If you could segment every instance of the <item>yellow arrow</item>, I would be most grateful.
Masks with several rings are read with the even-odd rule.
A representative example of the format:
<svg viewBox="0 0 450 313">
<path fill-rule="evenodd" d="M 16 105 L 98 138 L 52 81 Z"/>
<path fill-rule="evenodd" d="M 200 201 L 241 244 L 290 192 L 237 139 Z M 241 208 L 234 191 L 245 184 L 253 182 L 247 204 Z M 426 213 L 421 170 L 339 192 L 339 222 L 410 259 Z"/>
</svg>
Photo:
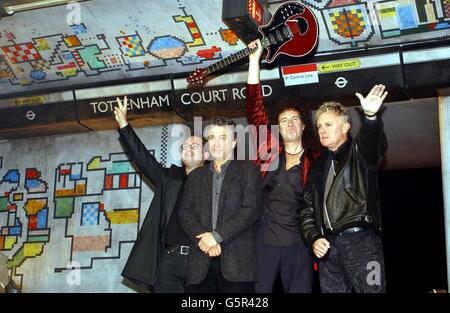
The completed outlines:
<svg viewBox="0 0 450 313">
<path fill-rule="evenodd" d="M 348 60 L 336 61 L 324 63 L 319 63 L 319 64 L 318 68 L 320 73 L 338 71 L 349 70 L 359 68 L 361 64 L 360 60 L 356 59 L 350 59 Z"/>
</svg>

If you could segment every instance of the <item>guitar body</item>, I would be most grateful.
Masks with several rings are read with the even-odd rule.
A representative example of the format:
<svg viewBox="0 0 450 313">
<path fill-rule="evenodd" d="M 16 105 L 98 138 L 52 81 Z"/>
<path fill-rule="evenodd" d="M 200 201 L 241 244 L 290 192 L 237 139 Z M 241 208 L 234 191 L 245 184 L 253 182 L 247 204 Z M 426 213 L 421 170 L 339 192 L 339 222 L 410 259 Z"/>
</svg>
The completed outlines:
<svg viewBox="0 0 450 313">
<path fill-rule="evenodd" d="M 272 63 L 278 55 L 283 54 L 294 57 L 301 57 L 306 55 L 312 51 L 317 44 L 318 36 L 318 24 L 314 15 L 310 9 L 299 2 L 293 1 L 288 1 L 278 8 L 267 25 L 258 28 L 263 37 L 268 39 L 272 44 L 265 47 L 267 54 L 265 59 L 267 63 Z M 283 32 L 284 27 L 288 27 L 292 35 L 291 38 L 284 38 L 279 34 Z"/>
<path fill-rule="evenodd" d="M 261 43 L 263 48 L 268 52 L 265 59 L 267 63 L 271 63 L 276 59 L 278 55 L 283 54 L 294 57 L 301 57 L 307 55 L 313 50 L 317 43 L 318 37 L 318 23 L 312 11 L 301 3 L 296 1 L 286 1 L 278 8 L 268 24 L 263 26 L 259 27 L 259 31 L 262 35 Z M 188 85 L 191 86 L 203 84 L 209 75 L 249 55 L 252 52 L 246 48 L 223 59 L 203 69 L 198 69 L 187 78 Z"/>
</svg>

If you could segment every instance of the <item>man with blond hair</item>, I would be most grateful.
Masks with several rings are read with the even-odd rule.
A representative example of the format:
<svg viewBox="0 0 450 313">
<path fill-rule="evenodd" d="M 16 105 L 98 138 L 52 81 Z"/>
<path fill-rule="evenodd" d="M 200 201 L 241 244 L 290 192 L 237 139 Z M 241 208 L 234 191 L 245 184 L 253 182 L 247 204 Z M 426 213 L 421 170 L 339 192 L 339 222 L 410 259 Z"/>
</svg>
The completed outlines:
<svg viewBox="0 0 450 313">
<path fill-rule="evenodd" d="M 338 102 L 326 102 L 316 111 L 316 123 L 321 144 L 327 149 L 313 164 L 310 170 L 308 182 L 303 195 L 304 201 L 300 214 L 302 235 L 318 260 L 321 292 L 385 292 L 384 261 L 381 239 L 380 204 L 378 189 L 378 167 L 387 149 L 387 140 L 383 130 L 383 123 L 379 115 L 381 106 L 387 95 L 384 85 L 375 85 L 366 97 L 357 92 L 364 115 L 361 128 L 355 139 L 350 136 L 351 118 L 349 110 Z"/>
</svg>

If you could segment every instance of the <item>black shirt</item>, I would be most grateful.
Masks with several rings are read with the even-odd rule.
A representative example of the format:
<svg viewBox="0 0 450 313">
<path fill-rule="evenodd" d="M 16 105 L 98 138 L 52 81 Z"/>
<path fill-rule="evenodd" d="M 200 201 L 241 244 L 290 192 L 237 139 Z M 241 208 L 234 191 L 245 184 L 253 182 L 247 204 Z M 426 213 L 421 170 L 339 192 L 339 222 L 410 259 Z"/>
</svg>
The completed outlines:
<svg viewBox="0 0 450 313">
<path fill-rule="evenodd" d="M 165 245 L 181 245 L 188 246 L 191 244 L 188 236 L 183 229 L 179 220 L 177 212 L 180 206 L 180 202 L 182 197 L 184 184 L 178 195 L 177 201 L 170 217 L 167 227 L 165 235 Z"/>
<path fill-rule="evenodd" d="M 280 165 L 273 177 L 270 183 L 266 186 L 268 194 L 268 203 L 266 204 L 267 218 L 267 225 L 264 237 L 264 243 L 275 246 L 287 246 L 301 242 L 300 227 L 299 225 L 300 207 L 302 200 L 303 189 L 302 185 L 303 169 L 303 162 L 290 168 L 287 172 L 285 156 L 280 159 Z"/>
<path fill-rule="evenodd" d="M 218 212 L 220 196 L 222 185 L 230 162 L 229 160 L 221 165 L 221 172 L 217 173 L 214 167 L 214 162 L 210 162 L 210 169 L 212 173 L 212 220 L 213 230 L 215 230 L 217 225 Z"/>
</svg>

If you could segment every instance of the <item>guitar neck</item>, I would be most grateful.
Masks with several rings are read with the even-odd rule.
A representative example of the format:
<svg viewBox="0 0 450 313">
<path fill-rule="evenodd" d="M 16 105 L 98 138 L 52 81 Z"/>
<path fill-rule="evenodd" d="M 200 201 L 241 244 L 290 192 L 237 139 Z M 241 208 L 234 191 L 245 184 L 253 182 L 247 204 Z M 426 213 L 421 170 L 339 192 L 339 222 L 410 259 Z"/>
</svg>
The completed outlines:
<svg viewBox="0 0 450 313">
<path fill-rule="evenodd" d="M 247 48 L 241 50 L 207 67 L 206 67 L 205 71 L 204 76 L 206 76 L 215 72 L 244 58 L 248 56 L 255 51 L 256 51 L 257 48 L 255 48 L 251 49 L 247 47 Z M 262 46 L 263 48 L 267 46 L 268 45 L 267 40 L 263 39 L 262 41 L 261 39 Z"/>
</svg>

